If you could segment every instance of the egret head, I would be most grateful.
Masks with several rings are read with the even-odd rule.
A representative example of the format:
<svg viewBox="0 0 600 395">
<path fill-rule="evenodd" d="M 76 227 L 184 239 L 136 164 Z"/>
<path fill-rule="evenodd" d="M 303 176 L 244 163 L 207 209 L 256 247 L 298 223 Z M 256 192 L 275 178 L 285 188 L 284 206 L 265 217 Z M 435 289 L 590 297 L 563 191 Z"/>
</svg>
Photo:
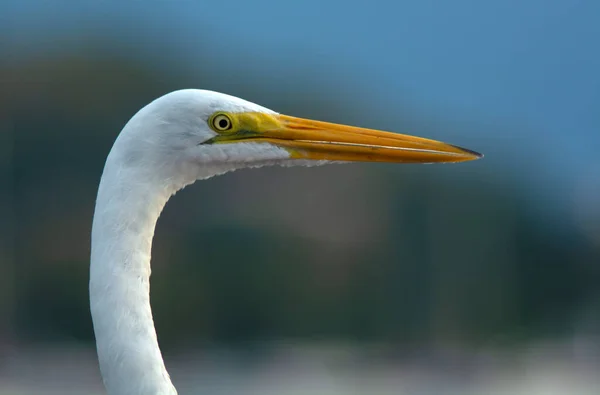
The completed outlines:
<svg viewBox="0 0 600 395">
<path fill-rule="evenodd" d="M 481 158 L 480 154 L 466 149 L 436 141 L 412 136 L 304 119 L 280 114 L 258 105 L 239 98 L 215 92 L 202 90 L 180 90 L 168 94 L 157 99 L 138 112 L 130 121 L 119 138 L 125 141 L 129 140 L 127 157 L 140 159 L 146 166 L 168 168 L 174 165 L 179 169 L 185 168 L 194 180 L 240 168 L 279 164 L 288 166 L 357 161 L 370 162 L 413 163 L 458 162 Z"/>
</svg>

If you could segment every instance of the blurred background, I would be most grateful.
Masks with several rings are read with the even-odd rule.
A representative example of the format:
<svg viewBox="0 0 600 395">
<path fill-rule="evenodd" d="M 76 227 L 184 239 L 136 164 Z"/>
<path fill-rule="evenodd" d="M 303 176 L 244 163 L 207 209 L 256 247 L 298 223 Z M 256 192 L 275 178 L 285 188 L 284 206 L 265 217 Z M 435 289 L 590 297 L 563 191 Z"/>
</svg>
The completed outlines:
<svg viewBox="0 0 600 395">
<path fill-rule="evenodd" d="M 87 295 L 90 229 L 96 191 L 106 155 L 121 128 L 136 111 L 155 98 L 178 88 L 206 88 L 235 95 L 287 114 L 418 135 L 446 141 L 485 153 L 484 160 L 437 166 L 360 164 L 314 168 L 245 170 L 197 183 L 172 198 L 159 221 L 153 251 L 152 301 L 159 338 L 169 370 L 181 394 L 370 394 L 600 394 L 600 154 L 600 2 L 589 0 L 422 1 L 418 2 L 311 0 L 284 3 L 270 0 L 213 2 L 3 0 L 0 15 L 0 395 L 101 394 Z"/>
</svg>

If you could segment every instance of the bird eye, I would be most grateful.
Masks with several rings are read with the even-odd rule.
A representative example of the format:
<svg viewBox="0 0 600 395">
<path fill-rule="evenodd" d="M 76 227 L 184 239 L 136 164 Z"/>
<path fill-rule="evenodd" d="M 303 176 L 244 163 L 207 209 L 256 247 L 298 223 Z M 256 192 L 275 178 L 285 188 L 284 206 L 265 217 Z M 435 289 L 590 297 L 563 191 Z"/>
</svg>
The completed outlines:
<svg viewBox="0 0 600 395">
<path fill-rule="evenodd" d="M 211 121 L 212 127 L 217 131 L 226 131 L 232 128 L 232 122 L 230 118 L 226 115 L 222 114 L 218 114 L 214 116 L 213 117 Z"/>
</svg>

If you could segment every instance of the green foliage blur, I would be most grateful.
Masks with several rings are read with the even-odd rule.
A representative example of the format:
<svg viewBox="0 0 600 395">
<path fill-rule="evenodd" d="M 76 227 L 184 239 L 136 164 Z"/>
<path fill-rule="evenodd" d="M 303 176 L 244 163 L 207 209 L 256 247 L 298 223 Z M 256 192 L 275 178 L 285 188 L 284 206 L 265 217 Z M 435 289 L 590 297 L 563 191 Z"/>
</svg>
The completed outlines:
<svg viewBox="0 0 600 395">
<path fill-rule="evenodd" d="M 591 312 L 600 310 L 598 272 L 600 248 L 574 221 L 558 224 L 543 216 L 521 192 L 518 175 L 494 167 L 483 161 L 448 166 L 404 166 L 360 164 L 311 168 L 244 170 L 195 184 L 173 197 L 159 221 L 153 251 L 152 301 L 160 342 L 168 352 L 194 344 L 217 343 L 247 346 L 257 341 L 284 339 L 384 343 L 398 349 L 427 345 L 476 345 L 517 343 L 540 337 L 565 336 L 586 327 Z M 136 111 L 158 96 L 176 89 L 194 87 L 224 91 L 288 114 L 443 138 L 441 127 L 458 128 L 439 119 L 400 112 L 383 117 L 346 98 L 351 94 L 337 81 L 319 77 L 317 70 L 304 70 L 305 79 L 292 69 L 287 81 L 272 81 L 242 73 L 231 75 L 210 58 L 191 69 L 149 58 L 131 49 L 109 50 L 117 45 L 92 41 L 86 44 L 3 63 L 0 69 L 1 149 L 0 234 L 3 241 L 0 259 L 0 338 L 9 342 L 93 342 L 87 295 L 90 231 L 96 189 L 107 153 L 121 128 Z M 511 160 L 509 152 L 490 153 Z M 478 150 L 465 139 L 459 144 Z"/>
</svg>

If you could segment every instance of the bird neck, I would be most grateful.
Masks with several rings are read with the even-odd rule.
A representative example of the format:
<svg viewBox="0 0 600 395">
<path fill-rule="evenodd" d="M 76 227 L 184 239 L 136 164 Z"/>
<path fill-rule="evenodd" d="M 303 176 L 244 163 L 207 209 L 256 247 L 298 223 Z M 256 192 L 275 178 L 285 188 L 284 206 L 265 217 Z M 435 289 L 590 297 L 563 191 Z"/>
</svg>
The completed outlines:
<svg viewBox="0 0 600 395">
<path fill-rule="evenodd" d="M 90 275 L 90 306 L 94 327 L 99 363 L 105 386 L 109 395 L 175 395 L 176 391 L 166 370 L 158 343 L 151 310 L 149 291 L 151 247 L 156 222 L 169 197 L 178 189 L 160 182 L 151 171 L 142 169 L 129 169 L 109 156 L 99 188 L 92 230 L 92 241 Z"/>
</svg>

